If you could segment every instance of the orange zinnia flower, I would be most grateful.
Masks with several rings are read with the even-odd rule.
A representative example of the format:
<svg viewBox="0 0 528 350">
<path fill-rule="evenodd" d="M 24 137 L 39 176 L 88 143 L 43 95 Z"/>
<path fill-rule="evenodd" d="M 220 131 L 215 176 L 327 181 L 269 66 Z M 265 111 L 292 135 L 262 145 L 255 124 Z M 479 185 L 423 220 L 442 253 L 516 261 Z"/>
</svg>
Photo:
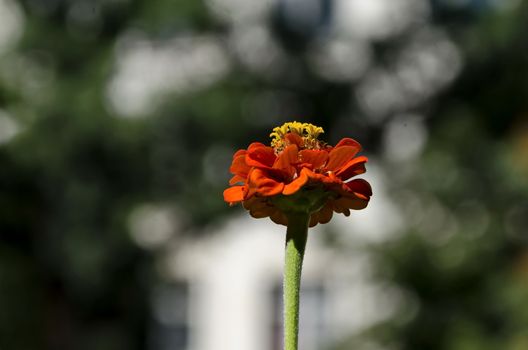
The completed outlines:
<svg viewBox="0 0 528 350">
<path fill-rule="evenodd" d="M 287 225 L 288 221 L 286 213 L 290 211 L 303 211 L 311 213 L 310 220 L 310 227 L 330 221 L 334 211 L 348 216 L 351 209 L 362 209 L 366 207 L 372 193 L 369 183 L 362 179 L 349 180 L 354 176 L 364 173 L 367 157 L 363 156 L 355 157 L 361 150 L 361 144 L 350 138 L 343 138 L 334 148 L 317 139 L 324 129 L 307 123 L 291 122 L 274 129 L 270 136 L 272 137 L 271 147 L 258 142 L 250 144 L 247 149 L 239 150 L 234 154 L 230 172 L 234 175 L 230 181 L 231 186 L 224 191 L 224 200 L 232 205 L 241 202 L 254 218 L 270 217 L 275 223 Z"/>
</svg>

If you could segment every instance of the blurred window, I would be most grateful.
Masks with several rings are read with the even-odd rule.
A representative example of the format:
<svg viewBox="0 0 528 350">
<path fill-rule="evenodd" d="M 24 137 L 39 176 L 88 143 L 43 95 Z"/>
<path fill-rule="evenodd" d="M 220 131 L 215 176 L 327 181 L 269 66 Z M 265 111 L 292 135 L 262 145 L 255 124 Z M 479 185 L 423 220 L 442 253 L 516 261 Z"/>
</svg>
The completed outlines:
<svg viewBox="0 0 528 350">
<path fill-rule="evenodd" d="M 189 284 L 185 281 L 179 281 L 161 285 L 154 289 L 151 300 L 152 316 L 152 323 L 149 336 L 149 344 L 148 349 L 153 350 L 184 350 L 188 349 L 189 337 L 190 329 L 188 313 L 189 295 Z"/>
</svg>

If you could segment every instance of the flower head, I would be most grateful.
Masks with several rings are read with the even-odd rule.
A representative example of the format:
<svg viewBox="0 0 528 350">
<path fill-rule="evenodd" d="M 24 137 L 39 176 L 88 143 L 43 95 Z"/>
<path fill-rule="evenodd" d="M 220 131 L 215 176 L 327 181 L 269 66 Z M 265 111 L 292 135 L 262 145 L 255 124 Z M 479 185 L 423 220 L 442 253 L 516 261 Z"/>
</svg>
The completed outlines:
<svg viewBox="0 0 528 350">
<path fill-rule="evenodd" d="M 367 160 L 365 156 L 356 156 L 361 150 L 361 144 L 350 138 L 343 138 L 334 148 L 319 140 L 318 136 L 324 132 L 322 128 L 308 123 L 291 122 L 275 128 L 271 134 L 271 147 L 255 141 L 246 149 L 239 150 L 234 154 L 230 172 L 234 175 L 230 181 L 231 186 L 224 191 L 224 200 L 232 205 L 241 202 L 254 218 L 270 217 L 275 223 L 287 225 L 289 212 L 310 212 L 310 226 L 314 226 L 318 223 L 327 223 L 332 218 L 333 212 L 342 213 L 348 217 L 351 209 L 362 209 L 366 207 L 372 193 L 369 183 L 362 179 L 350 179 L 355 176 L 364 173 Z"/>
</svg>

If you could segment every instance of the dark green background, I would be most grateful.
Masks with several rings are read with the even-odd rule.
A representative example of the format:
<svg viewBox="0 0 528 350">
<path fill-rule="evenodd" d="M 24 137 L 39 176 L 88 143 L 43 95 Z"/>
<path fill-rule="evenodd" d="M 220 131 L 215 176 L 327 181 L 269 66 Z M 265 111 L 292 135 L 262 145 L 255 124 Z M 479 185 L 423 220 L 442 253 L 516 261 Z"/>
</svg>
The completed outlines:
<svg viewBox="0 0 528 350">
<path fill-rule="evenodd" d="M 129 237 L 127 219 L 132 209 L 144 203 L 171 203 L 182 209 L 186 219 L 182 234 L 224 219 L 239 211 L 226 207 L 221 194 L 227 183 L 228 155 L 254 141 L 266 142 L 271 128 L 293 119 L 323 126 L 331 143 L 346 135 L 358 139 L 387 178 L 389 199 L 403 212 L 404 231 L 396 237 L 371 247 L 376 267 L 375 278 L 399 288 L 405 295 L 402 312 L 345 343 L 331 345 L 332 349 L 361 349 L 366 340 L 396 349 L 436 350 L 528 349 L 528 2 L 522 0 L 508 10 L 495 5 L 501 1 L 430 1 L 431 12 L 427 24 L 443 32 L 459 51 L 461 68 L 454 80 L 433 94 L 396 111 L 390 109 L 374 120 L 360 105 L 355 94 L 359 81 L 333 81 L 314 72 L 309 62 L 309 48 L 331 17 L 298 29 L 278 6 L 264 23 L 271 28 L 272 39 L 288 55 L 291 72 L 263 75 L 248 68 L 238 59 L 229 40 L 231 24 L 214 16 L 203 1 L 171 0 L 85 1 L 89 21 L 72 19 L 71 10 L 82 2 L 62 0 L 46 1 L 33 0 L 16 2 L 24 17 L 24 31 L 19 41 L 0 56 L 0 105 L 21 127 L 17 136 L 0 145 L 0 349 L 146 349 L 150 314 L 148 297 L 151 286 L 161 278 L 154 267 L 155 253 L 139 248 Z M 224 77 L 205 87 L 170 93 L 147 114 L 128 119 L 109 109 L 105 90 L 117 67 L 116 41 L 131 30 L 140 31 L 147 39 L 162 43 L 185 35 L 190 38 L 211 35 L 227 53 L 232 64 Z M 428 138 L 418 156 L 406 161 L 391 159 L 383 146 L 388 124 L 397 123 L 402 112 L 422 115 Z M 394 57 L 405 51 L 417 28 L 369 41 L 371 68 L 394 69 Z"/>
</svg>

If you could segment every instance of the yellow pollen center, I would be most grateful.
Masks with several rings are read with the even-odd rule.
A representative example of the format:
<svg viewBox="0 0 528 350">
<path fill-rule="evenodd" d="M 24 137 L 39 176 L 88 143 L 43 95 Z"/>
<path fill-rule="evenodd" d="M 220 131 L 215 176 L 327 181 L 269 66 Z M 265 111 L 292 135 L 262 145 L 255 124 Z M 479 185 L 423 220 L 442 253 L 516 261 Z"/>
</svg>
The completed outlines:
<svg viewBox="0 0 528 350">
<path fill-rule="evenodd" d="M 287 146 L 286 142 L 285 135 L 292 133 L 299 135 L 303 141 L 303 148 L 308 149 L 321 149 L 325 144 L 318 140 L 318 136 L 324 132 L 323 128 L 314 125 L 309 123 L 302 123 L 294 121 L 295 122 L 288 122 L 279 127 L 274 128 L 270 136 L 272 138 L 271 145 L 275 150 L 276 152 L 280 152 Z"/>
</svg>

